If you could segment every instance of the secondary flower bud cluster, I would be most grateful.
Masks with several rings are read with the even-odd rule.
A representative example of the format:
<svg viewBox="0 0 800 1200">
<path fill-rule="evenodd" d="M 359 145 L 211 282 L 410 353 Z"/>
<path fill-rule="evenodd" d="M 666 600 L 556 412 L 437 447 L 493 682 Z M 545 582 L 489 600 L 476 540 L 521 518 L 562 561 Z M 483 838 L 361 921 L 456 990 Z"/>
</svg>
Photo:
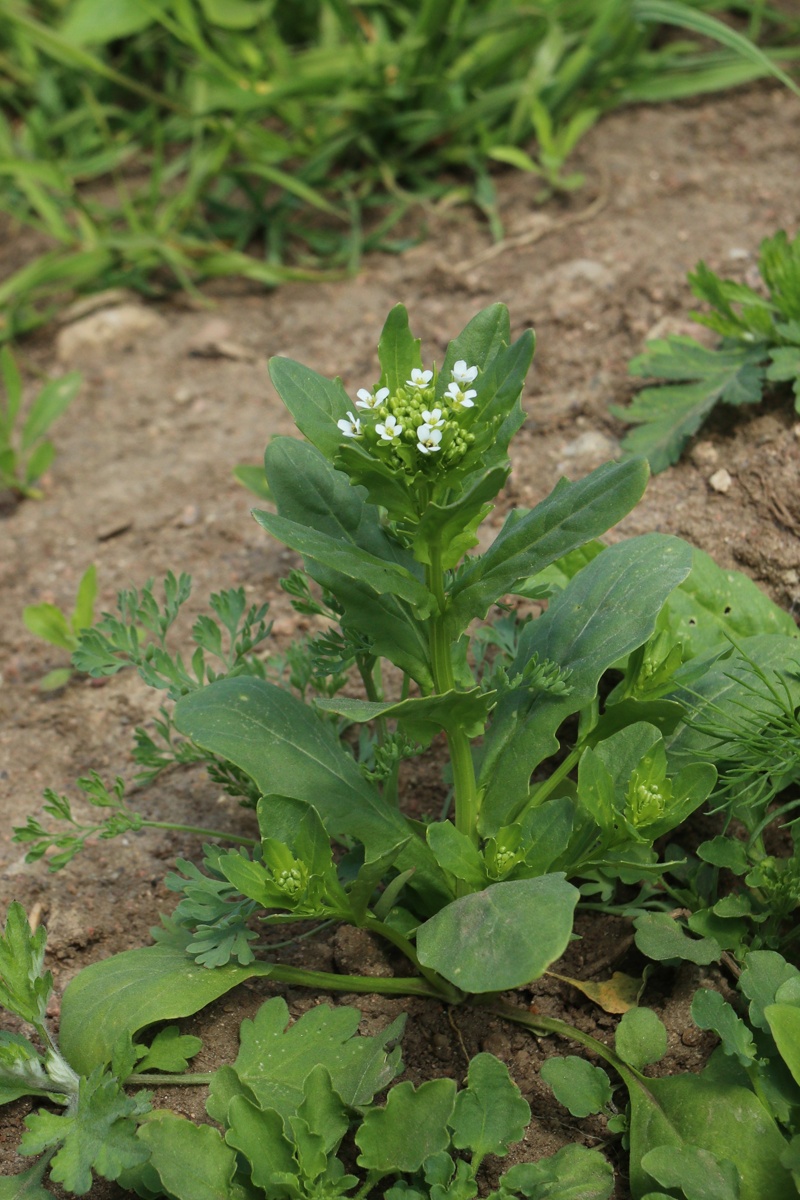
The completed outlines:
<svg viewBox="0 0 800 1200">
<path fill-rule="evenodd" d="M 360 416 L 351 411 L 336 423 L 345 438 L 364 439 L 383 457 L 387 455 L 403 468 L 416 470 L 438 463 L 449 466 L 463 457 L 475 437 L 461 425 L 465 412 L 474 407 L 477 393 L 470 385 L 477 378 L 478 368 L 460 360 L 452 368 L 452 378 L 442 399 L 436 405 L 433 371 L 414 368 L 409 379 L 392 393 L 385 387 L 372 392 L 360 388 L 355 404 Z M 413 448 L 413 457 L 397 452 L 402 448 Z M 373 431 L 377 437 L 370 437 L 367 431 Z"/>
</svg>

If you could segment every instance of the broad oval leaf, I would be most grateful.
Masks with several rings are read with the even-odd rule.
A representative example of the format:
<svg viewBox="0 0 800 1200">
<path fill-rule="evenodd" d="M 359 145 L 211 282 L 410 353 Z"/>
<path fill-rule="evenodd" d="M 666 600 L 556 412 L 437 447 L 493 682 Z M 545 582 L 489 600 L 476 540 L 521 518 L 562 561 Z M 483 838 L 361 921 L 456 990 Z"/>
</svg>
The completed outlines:
<svg viewBox="0 0 800 1200">
<path fill-rule="evenodd" d="M 737 1085 L 712 1082 L 688 1074 L 666 1078 L 634 1080 L 625 1072 L 631 1103 L 630 1135 L 631 1189 L 635 1200 L 641 1200 L 657 1183 L 643 1164 L 647 1153 L 659 1146 L 678 1147 L 692 1146 L 709 1151 L 719 1160 L 730 1160 L 736 1165 L 740 1179 L 740 1200 L 796 1200 L 797 1194 L 790 1173 L 780 1165 L 780 1157 L 786 1148 L 786 1143 L 775 1122 L 752 1091 Z"/>
<path fill-rule="evenodd" d="M 652 634 L 658 614 L 669 593 L 690 573 L 692 547 L 676 538 L 652 533 L 611 546 L 585 566 L 551 602 L 547 612 L 523 631 L 518 655 L 509 673 L 520 672 L 533 654 L 571 670 L 568 696 L 541 695 L 525 706 L 523 689 L 514 689 L 501 699 L 486 739 L 480 782 L 486 788 L 481 815 L 482 831 L 486 836 L 514 820 L 527 801 L 530 776 L 537 765 L 558 749 L 557 731 L 562 722 L 594 698 L 601 675 L 621 658 L 642 644 Z"/>
<path fill-rule="evenodd" d="M 375 788 L 365 779 L 351 755 L 344 750 L 330 727 L 324 724 L 313 709 L 285 690 L 260 679 L 242 677 L 219 680 L 183 698 L 175 707 L 175 726 L 199 745 L 219 755 L 246 771 L 265 795 L 272 793 L 305 801 L 316 808 L 330 836 L 353 836 L 364 844 L 368 859 L 376 858 L 408 837 L 411 829 L 399 811 L 384 803 Z M 416 836 L 411 838 L 397 862 L 400 870 L 412 867 L 442 879 L 434 858 L 426 844 Z M 268 821 L 268 803 L 262 815 L 264 830 Z"/>
<path fill-rule="evenodd" d="M 501 882 L 452 902 L 417 930 L 417 950 L 419 961 L 468 993 L 497 992 L 517 987 L 540 977 L 550 964 L 562 955 L 570 939 L 574 909 L 580 894 L 560 873 L 531 879 Z"/>
<path fill-rule="evenodd" d="M 87 1074 L 110 1060 L 114 1046 L 122 1034 L 131 1035 L 156 1022 L 191 1015 L 253 976 L 269 976 L 272 970 L 271 963 L 255 962 L 246 967 L 230 964 L 209 970 L 199 966 L 181 949 L 161 944 L 120 953 L 84 968 L 67 986 L 62 1000 L 60 1034 L 60 1046 L 67 1061 L 79 1074 Z"/>
</svg>

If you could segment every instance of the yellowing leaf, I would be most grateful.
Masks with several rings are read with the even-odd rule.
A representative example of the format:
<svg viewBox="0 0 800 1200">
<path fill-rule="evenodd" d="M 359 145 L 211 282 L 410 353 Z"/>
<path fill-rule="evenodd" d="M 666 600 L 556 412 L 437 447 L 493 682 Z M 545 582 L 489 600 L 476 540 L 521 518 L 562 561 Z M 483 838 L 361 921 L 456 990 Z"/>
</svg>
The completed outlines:
<svg viewBox="0 0 800 1200">
<path fill-rule="evenodd" d="M 571 985 L 588 997 L 606 1012 L 612 1014 L 623 1014 L 637 1005 L 642 985 L 642 980 L 620 972 L 614 972 L 610 978 L 601 982 L 582 981 L 551 972 L 547 974 Z"/>
</svg>

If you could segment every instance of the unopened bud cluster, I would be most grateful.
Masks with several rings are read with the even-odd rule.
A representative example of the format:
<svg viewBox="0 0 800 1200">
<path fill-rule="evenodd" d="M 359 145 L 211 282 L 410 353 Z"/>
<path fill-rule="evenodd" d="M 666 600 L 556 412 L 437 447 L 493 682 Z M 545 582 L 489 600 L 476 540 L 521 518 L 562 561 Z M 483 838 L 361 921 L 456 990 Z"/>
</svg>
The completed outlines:
<svg viewBox="0 0 800 1200">
<path fill-rule="evenodd" d="M 428 464 L 453 465 L 463 457 L 475 437 L 462 424 L 465 412 L 474 407 L 477 392 L 469 386 L 477 378 L 478 368 L 459 360 L 451 371 L 452 379 L 443 397 L 436 405 L 433 371 L 414 368 L 408 381 L 393 392 L 384 387 L 372 393 L 363 388 L 358 391 L 355 406 L 363 416 L 350 412 L 336 423 L 345 438 L 364 439 L 382 457 L 389 455 L 400 468 L 415 471 Z M 409 448 L 415 451 L 413 457 L 397 452 Z"/>
</svg>

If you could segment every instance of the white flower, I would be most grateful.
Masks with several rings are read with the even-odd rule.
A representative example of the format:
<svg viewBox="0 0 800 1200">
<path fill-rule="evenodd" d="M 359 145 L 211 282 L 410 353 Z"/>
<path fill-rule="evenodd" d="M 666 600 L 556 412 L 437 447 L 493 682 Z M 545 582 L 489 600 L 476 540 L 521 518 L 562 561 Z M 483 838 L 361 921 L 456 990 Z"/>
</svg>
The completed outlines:
<svg viewBox="0 0 800 1200">
<path fill-rule="evenodd" d="M 445 422 L 442 416 L 442 410 L 436 407 L 433 411 L 423 410 L 422 415 L 423 421 L 432 429 L 440 429 L 444 427 Z"/>
<path fill-rule="evenodd" d="M 478 369 L 476 366 L 468 367 L 465 360 L 458 360 L 455 364 L 451 372 L 453 381 L 462 384 L 468 384 L 474 382 L 478 373 Z"/>
<path fill-rule="evenodd" d="M 424 371 L 417 368 L 411 369 L 411 379 L 406 381 L 408 387 L 423 388 L 427 387 L 433 378 L 433 374 L 431 370 Z"/>
<path fill-rule="evenodd" d="M 428 454 L 440 450 L 440 443 L 442 438 L 442 434 L 440 430 L 431 428 L 429 424 L 423 424 L 416 429 L 418 439 L 417 448 L 424 454 Z"/>
<path fill-rule="evenodd" d="M 473 388 L 466 391 L 462 391 L 457 382 L 451 382 L 446 393 L 447 398 L 455 405 L 465 408 L 470 408 L 474 406 L 474 398 L 478 394 Z"/>
<path fill-rule="evenodd" d="M 398 424 L 396 416 L 391 415 L 386 418 L 385 423 L 380 423 L 376 424 L 375 428 L 382 441 L 386 442 L 390 442 L 395 438 L 399 437 L 403 430 L 403 426 Z"/>
<path fill-rule="evenodd" d="M 360 419 L 356 418 L 352 412 L 348 411 L 347 415 L 347 419 L 340 419 L 336 424 L 345 437 L 357 437 L 361 435 L 361 423 Z"/>
<path fill-rule="evenodd" d="M 357 393 L 358 398 L 356 402 L 356 408 L 370 410 L 380 407 L 389 394 L 389 388 L 381 388 L 373 394 L 366 389 L 360 389 Z"/>
</svg>

